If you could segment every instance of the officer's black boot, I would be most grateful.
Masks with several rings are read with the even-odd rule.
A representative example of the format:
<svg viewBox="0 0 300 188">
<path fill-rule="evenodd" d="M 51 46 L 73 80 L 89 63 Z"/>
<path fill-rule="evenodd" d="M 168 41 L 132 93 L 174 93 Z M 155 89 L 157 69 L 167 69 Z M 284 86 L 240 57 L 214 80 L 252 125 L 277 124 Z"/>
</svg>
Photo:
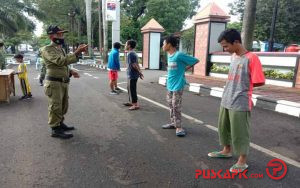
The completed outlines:
<svg viewBox="0 0 300 188">
<path fill-rule="evenodd" d="M 60 126 L 64 131 L 70 131 L 76 129 L 72 126 L 68 126 L 62 122 L 61 121 Z"/>
<path fill-rule="evenodd" d="M 73 134 L 65 133 L 61 126 L 56 126 L 58 127 L 54 127 L 52 128 L 52 132 L 51 136 L 54 137 L 64 139 L 68 139 L 73 137 Z"/>
</svg>

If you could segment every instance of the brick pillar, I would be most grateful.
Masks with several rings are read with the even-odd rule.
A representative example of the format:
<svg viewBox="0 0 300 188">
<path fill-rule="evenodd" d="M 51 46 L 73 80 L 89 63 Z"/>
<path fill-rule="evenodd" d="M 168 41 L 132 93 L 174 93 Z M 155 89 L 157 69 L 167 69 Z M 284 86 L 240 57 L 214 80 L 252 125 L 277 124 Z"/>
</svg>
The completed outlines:
<svg viewBox="0 0 300 188">
<path fill-rule="evenodd" d="M 297 74 L 295 75 L 296 77 L 295 88 L 300 88 L 300 58 L 298 58 L 298 65 Z"/>
<path fill-rule="evenodd" d="M 160 47 L 161 33 L 165 31 L 163 27 L 154 19 L 152 19 L 140 30 L 143 34 L 143 67 L 147 69 L 158 69 L 161 67 L 159 66 L 160 60 Z"/>
<path fill-rule="evenodd" d="M 208 48 L 209 30 L 209 23 L 207 22 L 202 24 L 197 24 L 195 30 L 196 28 L 195 37 L 195 45 L 194 56 L 199 59 L 200 63 L 199 63 L 195 65 L 193 74 L 202 76 L 206 76 L 206 69 L 208 57 L 207 55 L 208 53 Z"/>
<path fill-rule="evenodd" d="M 143 50 L 142 57 L 143 67 L 148 69 L 149 67 L 149 41 L 150 33 L 144 33 L 143 36 Z"/>
<path fill-rule="evenodd" d="M 209 54 L 216 51 L 222 51 L 221 47 L 218 43 L 217 39 L 220 33 L 225 30 L 226 24 L 229 20 L 230 16 L 227 15 L 216 3 L 212 2 L 204 8 L 196 15 L 194 20 L 195 22 L 195 43 L 194 56 L 199 59 L 200 63 L 195 65 L 193 74 L 200 76 L 207 76 L 207 67 L 209 59 Z"/>
</svg>

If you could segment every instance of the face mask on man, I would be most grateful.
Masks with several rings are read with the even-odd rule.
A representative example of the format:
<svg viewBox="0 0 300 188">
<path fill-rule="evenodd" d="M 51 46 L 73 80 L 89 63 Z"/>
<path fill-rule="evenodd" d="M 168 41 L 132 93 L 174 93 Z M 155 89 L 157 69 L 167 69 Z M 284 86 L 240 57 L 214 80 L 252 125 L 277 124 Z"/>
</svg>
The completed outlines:
<svg viewBox="0 0 300 188">
<path fill-rule="evenodd" d="M 64 39 L 57 38 L 53 38 L 53 40 L 52 40 L 55 44 L 60 45 L 64 45 L 65 41 L 64 43 Z"/>
</svg>

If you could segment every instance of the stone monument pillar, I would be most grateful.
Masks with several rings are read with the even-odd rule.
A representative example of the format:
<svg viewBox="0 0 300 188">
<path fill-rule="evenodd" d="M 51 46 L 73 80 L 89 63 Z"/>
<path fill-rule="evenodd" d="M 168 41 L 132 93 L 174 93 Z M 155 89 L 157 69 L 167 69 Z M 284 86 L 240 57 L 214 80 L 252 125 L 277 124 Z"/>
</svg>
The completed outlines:
<svg viewBox="0 0 300 188">
<path fill-rule="evenodd" d="M 230 16 L 225 13 L 216 3 L 212 2 L 204 8 L 194 17 L 195 27 L 195 43 L 194 56 L 201 61 L 195 65 L 193 74 L 200 76 L 207 76 L 209 67 L 208 66 L 209 54 L 216 51 L 224 51 L 220 45 L 217 40 L 220 33 L 226 29 L 226 25 L 229 20 Z"/>
<path fill-rule="evenodd" d="M 154 69 L 158 70 L 160 67 L 160 49 L 161 33 L 165 31 L 165 30 L 155 19 L 151 19 L 141 30 L 143 34 L 143 67 L 147 69 Z"/>
</svg>

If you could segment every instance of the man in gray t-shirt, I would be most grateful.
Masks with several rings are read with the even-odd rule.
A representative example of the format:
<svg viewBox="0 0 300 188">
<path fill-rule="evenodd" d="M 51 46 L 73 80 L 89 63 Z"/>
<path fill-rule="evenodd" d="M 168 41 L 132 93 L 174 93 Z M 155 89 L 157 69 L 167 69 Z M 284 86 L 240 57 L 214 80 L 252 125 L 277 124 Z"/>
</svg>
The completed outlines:
<svg viewBox="0 0 300 188">
<path fill-rule="evenodd" d="M 256 55 L 248 51 L 242 46 L 240 33 L 236 30 L 231 29 L 223 31 L 219 37 L 218 41 L 226 51 L 232 54 L 230 69 L 228 75 L 228 79 L 224 90 L 220 109 L 218 125 L 218 130 L 220 143 L 223 147 L 223 151 L 215 151 L 208 154 L 209 157 L 218 158 L 225 158 L 232 157 L 232 152 L 239 156 L 238 162 L 230 168 L 230 172 L 237 173 L 245 171 L 248 167 L 246 163 L 248 152 L 249 154 L 250 138 L 250 112 L 253 106 L 252 97 L 253 87 L 264 85 L 265 81 L 264 75 L 260 61 Z"/>
<path fill-rule="evenodd" d="M 246 51 L 245 53 L 240 55 L 234 54 L 232 55 L 229 73 L 228 74 L 228 80 L 227 80 L 222 99 L 221 106 L 227 109 L 238 111 L 251 111 L 253 104 L 252 99 L 253 87 L 255 87 L 257 83 L 264 83 L 265 79 L 261 64 L 259 58 L 253 53 Z"/>
</svg>

